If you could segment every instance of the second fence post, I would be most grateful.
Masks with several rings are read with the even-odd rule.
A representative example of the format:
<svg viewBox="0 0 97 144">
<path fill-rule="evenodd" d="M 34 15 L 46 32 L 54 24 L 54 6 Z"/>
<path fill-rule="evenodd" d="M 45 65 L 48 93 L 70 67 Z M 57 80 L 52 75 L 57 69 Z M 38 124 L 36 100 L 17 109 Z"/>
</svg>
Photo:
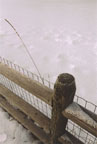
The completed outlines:
<svg viewBox="0 0 97 144">
<path fill-rule="evenodd" d="M 59 75 L 54 86 L 54 93 L 52 99 L 52 115 L 50 128 L 51 134 L 50 144 L 58 144 L 58 138 L 64 134 L 65 132 L 65 130 L 67 123 L 68 120 L 64 117 L 63 118 L 62 111 L 71 103 L 72 103 L 75 93 L 76 89 L 75 82 L 75 80 L 73 76 L 67 73 L 64 73 Z"/>
</svg>

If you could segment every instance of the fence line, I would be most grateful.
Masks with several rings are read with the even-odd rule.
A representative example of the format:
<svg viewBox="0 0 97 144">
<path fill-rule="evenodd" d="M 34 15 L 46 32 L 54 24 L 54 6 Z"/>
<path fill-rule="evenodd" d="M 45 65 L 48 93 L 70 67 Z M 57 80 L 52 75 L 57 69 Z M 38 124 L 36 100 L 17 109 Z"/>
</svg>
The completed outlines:
<svg viewBox="0 0 97 144">
<path fill-rule="evenodd" d="M 42 79 L 44 80 L 41 80 L 41 77 L 36 74 L 35 74 L 31 72 L 16 64 L 15 64 L 8 60 L 4 58 L 0 57 L 0 62 L 4 64 L 5 64 L 9 65 L 7 66 L 15 70 L 28 77 L 28 78 L 32 78 L 30 79 L 35 80 L 40 83 L 48 87 L 49 88 L 53 89 L 54 85 L 54 83 L 50 81 L 43 78 Z M 97 105 L 96 105 L 92 103 L 77 95 L 75 95 L 75 100 L 74 98 L 75 102 L 76 102 L 80 104 L 80 102 L 82 106 L 82 103 L 84 107 L 87 108 L 88 107 L 88 108 L 95 107 L 91 109 L 92 111 L 93 112 L 97 114 Z M 89 106 L 87 105 L 91 105 L 92 106 L 87 107 Z"/>
<path fill-rule="evenodd" d="M 51 110 L 52 110 L 51 106 L 42 101 L 35 96 L 30 93 L 13 82 L 8 79 L 2 75 L 0 73 L 0 83 L 2 84 L 9 89 L 14 93 L 21 97 L 22 98 L 26 101 L 31 105 L 32 105 L 43 113 L 48 117 L 51 118 Z M 76 124 L 74 123 L 70 120 L 69 119 L 66 129 L 75 136 L 86 144 L 96 144 L 97 142 L 97 138 L 92 135 L 80 127 Z M 35 80 L 40 83 L 52 89 L 53 87 L 53 83 L 49 82 L 51 81 L 45 80 L 43 77 L 43 82 L 40 77 L 35 74 L 32 73 L 17 65 L 5 59 L 0 57 L 0 62 L 4 64 L 6 64 L 11 68 L 21 73 L 34 80 Z M 79 103 L 84 107 L 88 109 L 90 108 L 90 110 L 96 114 L 97 114 L 97 106 L 93 104 L 90 102 L 89 102 L 82 98 L 77 95 L 75 96 L 75 100 L 78 104 Z"/>
<path fill-rule="evenodd" d="M 54 84 L 48 80 L 47 80 L 43 78 L 42 78 L 36 74 L 33 73 L 27 70 L 22 67 L 18 66 L 20 65 L 15 64 L 10 61 L 5 59 L 5 58 L 0 57 L 0 62 L 4 64 L 6 64 L 11 68 L 17 71 L 30 78 L 37 81 L 42 84 L 52 89 L 53 89 L 53 86 Z"/>
</svg>

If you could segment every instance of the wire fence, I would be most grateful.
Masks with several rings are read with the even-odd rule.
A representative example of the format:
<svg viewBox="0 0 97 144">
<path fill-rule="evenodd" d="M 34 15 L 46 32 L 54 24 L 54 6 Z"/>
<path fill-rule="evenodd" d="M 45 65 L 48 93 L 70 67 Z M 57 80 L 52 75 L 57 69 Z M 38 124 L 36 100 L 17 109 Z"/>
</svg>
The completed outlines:
<svg viewBox="0 0 97 144">
<path fill-rule="evenodd" d="M 50 118 L 51 118 L 51 115 L 52 107 L 41 100 L 24 89 L 20 87 L 20 86 L 8 79 L 2 75 L 0 73 L 0 84 L 4 85 L 6 87 L 14 93 L 23 99 L 28 103 L 37 109 L 45 115 Z M 94 136 L 89 133 L 76 124 L 69 120 L 68 119 L 68 123 L 66 128 L 68 132 L 69 132 L 83 142 L 83 143 L 88 144 L 97 144 L 97 137 Z M 25 75 L 31 79 L 35 80 L 40 83 L 52 89 L 53 89 L 54 85 L 54 84 L 50 82 L 50 81 L 40 77 L 40 76 L 37 75 L 15 64 L 10 61 L 0 57 L 0 62 L 4 64 L 6 64 L 11 68 Z M 94 104 L 82 98 L 77 95 L 75 95 L 74 101 L 81 105 L 82 106 L 86 108 L 96 114 L 97 114 L 97 106 Z"/>
<path fill-rule="evenodd" d="M 29 78 L 30 78 L 37 81 L 42 84 L 50 88 L 54 88 L 53 87 L 54 84 L 48 80 L 47 80 L 42 77 L 38 76 L 38 75 L 31 72 L 27 70 L 22 67 L 18 66 L 20 65 L 15 64 L 10 61 L 5 59 L 5 58 L 0 57 L 0 62 L 1 62 L 8 65 L 9 67 L 21 73 Z"/>
</svg>

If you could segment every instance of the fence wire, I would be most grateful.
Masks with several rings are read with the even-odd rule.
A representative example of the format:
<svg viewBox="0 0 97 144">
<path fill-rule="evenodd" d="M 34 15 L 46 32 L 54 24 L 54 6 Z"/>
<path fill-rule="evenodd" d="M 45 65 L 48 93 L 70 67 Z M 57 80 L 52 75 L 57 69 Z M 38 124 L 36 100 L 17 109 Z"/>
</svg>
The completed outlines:
<svg viewBox="0 0 97 144">
<path fill-rule="evenodd" d="M 24 89 L 20 87 L 20 86 L 8 79 L 2 75 L 0 73 L 0 84 L 4 85 L 7 88 L 17 95 L 23 99 L 28 103 L 37 109 L 45 115 L 50 118 L 51 118 L 51 113 L 52 109 L 50 105 L 47 104 L 41 100 Z M 94 136 L 89 133 L 76 124 L 74 123 L 70 120 L 68 120 L 68 123 L 66 128 L 68 132 L 69 132 L 84 143 L 87 144 L 97 144 L 97 137 Z M 35 80 L 40 83 L 52 89 L 53 89 L 54 85 L 54 84 L 50 82 L 50 81 L 40 77 L 40 76 L 37 75 L 15 64 L 10 61 L 0 57 L 0 62 L 7 65 L 11 68 L 17 71 L 30 78 L 31 79 Z M 97 114 L 97 106 L 94 104 L 82 98 L 77 95 L 75 95 L 74 101 L 81 105 L 82 106 L 96 114 Z"/>
</svg>

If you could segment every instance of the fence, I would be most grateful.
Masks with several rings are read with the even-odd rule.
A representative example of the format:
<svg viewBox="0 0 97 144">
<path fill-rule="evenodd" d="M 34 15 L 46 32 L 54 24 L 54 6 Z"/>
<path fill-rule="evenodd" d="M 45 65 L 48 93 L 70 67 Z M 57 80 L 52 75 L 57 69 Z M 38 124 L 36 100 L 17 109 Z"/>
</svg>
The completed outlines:
<svg viewBox="0 0 97 144">
<path fill-rule="evenodd" d="M 36 75 L 5 59 L 0 57 L 0 106 L 2 107 L 10 113 L 17 120 L 21 123 L 28 129 L 44 143 L 48 143 L 49 139 L 51 139 L 51 133 L 53 136 L 52 140 L 55 137 L 54 132 L 56 135 L 57 131 L 56 127 L 52 132 L 52 127 L 54 127 L 54 125 L 52 121 L 52 112 L 54 108 L 53 106 L 52 108 L 52 102 L 51 98 L 54 94 L 53 90 L 54 84 L 47 80 Z M 59 136 L 58 143 L 66 143 L 83 144 L 81 143 L 90 144 L 97 144 L 97 106 L 76 95 L 75 94 L 74 101 L 71 105 L 68 101 L 69 106 L 64 110 L 62 110 L 62 119 L 64 119 L 65 117 L 64 125 L 66 125 L 66 129 L 62 126 L 64 129 L 63 133 Z M 56 120 L 57 125 L 59 125 Z M 68 118 L 68 123 L 67 121 Z"/>
</svg>

